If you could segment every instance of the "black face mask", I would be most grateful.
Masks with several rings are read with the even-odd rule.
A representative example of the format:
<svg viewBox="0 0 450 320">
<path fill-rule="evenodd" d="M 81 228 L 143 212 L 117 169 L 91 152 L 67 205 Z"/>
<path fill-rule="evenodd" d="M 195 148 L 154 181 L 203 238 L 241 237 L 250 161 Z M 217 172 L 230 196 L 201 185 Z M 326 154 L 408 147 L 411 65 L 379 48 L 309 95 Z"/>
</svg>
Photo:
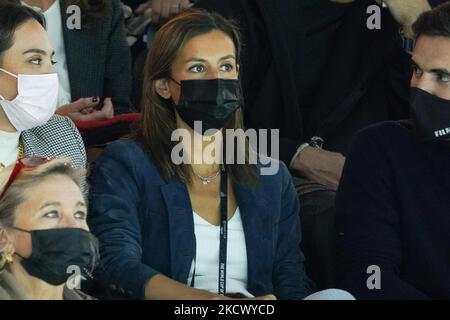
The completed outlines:
<svg viewBox="0 0 450 320">
<path fill-rule="evenodd" d="M 25 258 L 15 253 L 24 260 L 20 261 L 24 268 L 30 275 L 56 286 L 65 283 L 71 274 L 68 269 L 71 266 L 76 266 L 82 271 L 92 272 L 94 260 L 96 255 L 96 238 L 89 232 L 79 228 L 62 228 L 39 230 L 26 231 L 15 227 L 14 229 L 31 234 L 32 244 L 32 252 L 29 258 Z"/>
<path fill-rule="evenodd" d="M 194 130 L 194 121 L 202 121 L 202 132 L 198 132 L 203 135 L 207 129 L 220 129 L 224 127 L 227 122 L 232 116 L 236 110 L 240 107 L 241 101 L 241 95 L 240 84 L 238 80 L 220 79 L 213 79 L 209 80 L 185 80 L 181 81 L 181 93 L 178 105 L 175 105 L 176 110 L 181 118 Z"/>
<path fill-rule="evenodd" d="M 419 134 L 424 141 L 449 140 L 450 138 L 450 100 L 443 99 L 438 97 L 418 88 L 413 87 L 411 90 L 411 115 Z"/>
</svg>

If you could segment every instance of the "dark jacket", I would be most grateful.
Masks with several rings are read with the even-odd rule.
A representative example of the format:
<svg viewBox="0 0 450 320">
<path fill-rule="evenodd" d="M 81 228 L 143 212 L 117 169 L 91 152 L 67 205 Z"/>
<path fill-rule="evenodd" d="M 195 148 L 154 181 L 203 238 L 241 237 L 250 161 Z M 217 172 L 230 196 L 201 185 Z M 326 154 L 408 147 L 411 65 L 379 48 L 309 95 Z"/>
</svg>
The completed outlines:
<svg viewBox="0 0 450 320">
<path fill-rule="evenodd" d="M 186 186 L 177 177 L 167 183 L 163 180 L 151 159 L 136 142 L 128 139 L 111 144 L 95 162 L 91 178 L 90 211 L 88 221 L 91 231 L 99 238 L 102 269 L 97 273 L 101 281 L 108 287 L 130 295 L 135 298 L 144 298 L 144 285 L 152 276 L 161 273 L 175 280 L 186 284 L 192 261 L 195 256 L 195 238 L 192 209 Z M 303 267 L 304 258 L 299 249 L 300 236 L 299 203 L 286 167 L 282 164 L 277 174 L 270 176 L 261 176 L 259 187 L 253 188 L 235 185 L 235 191 L 242 218 L 246 241 L 248 260 L 248 291 L 255 295 L 275 294 L 279 299 L 302 299 L 310 293 L 309 282 Z"/>
<path fill-rule="evenodd" d="M 75 29 L 71 30 L 67 27 L 65 21 L 72 15 L 66 13 L 66 7 L 61 4 L 61 14 L 63 18 L 63 32 L 72 97 L 73 101 L 83 97 L 93 97 L 98 96 L 102 99 L 112 96 L 115 114 L 127 113 L 133 109 L 130 102 L 131 86 L 131 56 L 126 37 L 122 7 L 118 0 L 110 0 L 108 12 L 103 18 L 97 20 L 89 26 L 82 25 L 80 30 Z"/>
<path fill-rule="evenodd" d="M 450 299 L 450 278 L 448 274 L 450 267 L 450 170 L 450 145 L 448 141 L 443 143 L 422 143 L 416 135 L 413 126 L 408 122 L 386 122 L 369 128 L 361 132 L 352 144 L 344 170 L 337 198 L 337 220 L 340 242 L 342 287 L 349 291 L 358 299 Z M 366 284 L 375 285 L 377 276 L 381 287 L 370 290 Z M 369 266 L 379 266 L 378 272 L 374 274 L 374 269 L 368 271 Z"/>
<path fill-rule="evenodd" d="M 325 149 L 345 153 L 351 138 L 355 132 L 371 124 L 390 119 L 402 119 L 408 115 L 409 83 L 409 56 L 401 49 L 398 32 L 399 28 L 387 9 L 382 9 L 381 30 L 369 30 L 366 23 L 369 16 L 366 12 L 369 5 L 377 4 L 374 0 L 361 0 L 348 4 L 339 4 L 326 0 L 226 0 L 201 0 L 195 6 L 220 13 L 237 21 L 241 29 L 243 44 L 241 73 L 245 98 L 245 125 L 250 128 L 280 128 L 280 158 L 288 163 L 300 144 L 316 135 L 325 138 Z"/>
</svg>

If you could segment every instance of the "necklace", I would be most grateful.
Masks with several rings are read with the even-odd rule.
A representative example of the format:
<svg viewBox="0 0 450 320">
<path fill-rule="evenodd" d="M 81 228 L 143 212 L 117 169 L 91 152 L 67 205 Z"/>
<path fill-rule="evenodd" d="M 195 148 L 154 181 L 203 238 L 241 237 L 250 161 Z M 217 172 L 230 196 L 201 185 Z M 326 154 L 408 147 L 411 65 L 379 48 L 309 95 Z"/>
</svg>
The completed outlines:
<svg viewBox="0 0 450 320">
<path fill-rule="evenodd" d="M 194 173 L 196 176 L 202 180 L 203 185 L 207 185 L 213 180 L 218 177 L 220 173 L 220 168 L 217 172 L 211 175 L 204 177 L 200 175 L 195 172 Z"/>
</svg>

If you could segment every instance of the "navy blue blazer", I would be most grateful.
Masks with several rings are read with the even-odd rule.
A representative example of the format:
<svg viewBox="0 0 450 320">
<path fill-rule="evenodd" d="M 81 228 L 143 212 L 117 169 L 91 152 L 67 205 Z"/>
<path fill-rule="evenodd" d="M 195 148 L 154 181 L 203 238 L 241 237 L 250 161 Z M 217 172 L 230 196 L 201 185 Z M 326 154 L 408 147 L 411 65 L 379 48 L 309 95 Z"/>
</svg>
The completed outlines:
<svg viewBox="0 0 450 320">
<path fill-rule="evenodd" d="M 98 277 L 102 283 L 112 289 L 129 295 L 134 298 L 144 298 L 145 284 L 153 276 L 159 273 L 186 284 L 192 261 L 195 256 L 195 239 L 192 209 L 186 185 L 176 178 L 168 182 L 164 181 L 148 154 L 134 140 L 120 140 L 109 146 L 95 162 L 91 176 L 90 209 L 88 221 L 91 231 L 98 237 L 100 245 L 101 267 Z M 279 299 L 301 299 L 310 294 L 310 282 L 304 270 L 304 257 L 299 248 L 300 238 L 299 203 L 288 171 L 284 164 L 280 162 L 280 169 L 276 175 L 268 176 L 260 176 L 259 186 L 255 188 L 239 185 L 234 185 L 237 201 L 240 209 L 246 241 L 248 260 L 248 291 L 257 296 L 274 293 Z"/>
</svg>

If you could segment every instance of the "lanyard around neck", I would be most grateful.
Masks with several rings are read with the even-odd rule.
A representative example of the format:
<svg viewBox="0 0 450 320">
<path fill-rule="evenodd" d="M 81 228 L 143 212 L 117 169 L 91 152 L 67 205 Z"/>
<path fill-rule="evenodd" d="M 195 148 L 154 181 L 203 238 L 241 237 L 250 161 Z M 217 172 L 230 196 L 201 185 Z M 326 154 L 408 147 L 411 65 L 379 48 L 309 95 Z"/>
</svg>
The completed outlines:
<svg viewBox="0 0 450 320">
<path fill-rule="evenodd" d="M 227 199 L 228 201 L 227 180 L 227 174 L 222 168 L 221 172 L 220 193 L 220 232 L 219 255 L 218 294 L 222 295 L 226 295 L 226 279 L 227 257 L 227 250 L 228 228 L 228 221 L 227 210 L 228 206 Z M 195 278 L 196 262 L 194 257 L 194 267 L 193 274 L 191 282 L 191 287 L 194 287 L 195 282 Z"/>
<path fill-rule="evenodd" d="M 227 176 L 226 172 L 222 169 L 221 174 L 220 213 L 220 227 L 219 262 L 219 269 L 218 292 L 221 296 L 226 294 L 226 275 L 227 253 L 228 227 L 227 206 L 228 208 L 227 199 L 228 201 L 227 190 Z"/>
</svg>

